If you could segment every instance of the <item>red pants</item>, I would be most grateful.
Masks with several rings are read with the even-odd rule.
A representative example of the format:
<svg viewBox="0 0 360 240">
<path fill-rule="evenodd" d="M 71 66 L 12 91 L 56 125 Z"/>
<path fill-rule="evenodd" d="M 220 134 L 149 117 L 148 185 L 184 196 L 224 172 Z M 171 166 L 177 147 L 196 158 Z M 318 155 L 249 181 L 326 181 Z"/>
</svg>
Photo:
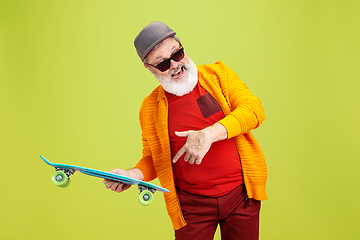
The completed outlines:
<svg viewBox="0 0 360 240">
<path fill-rule="evenodd" d="M 189 193 L 181 189 L 177 188 L 177 192 L 180 202 L 182 211 L 185 219 L 188 225 L 180 229 L 175 231 L 175 236 L 176 240 L 197 240 L 195 239 L 204 240 L 213 239 L 218 224 L 220 224 L 221 234 L 221 240 L 230 240 L 234 239 L 241 240 L 257 240 L 259 233 L 259 215 L 261 202 L 253 199 L 246 201 L 246 191 L 243 183 L 242 184 L 224 196 L 218 197 L 208 197 Z"/>
</svg>

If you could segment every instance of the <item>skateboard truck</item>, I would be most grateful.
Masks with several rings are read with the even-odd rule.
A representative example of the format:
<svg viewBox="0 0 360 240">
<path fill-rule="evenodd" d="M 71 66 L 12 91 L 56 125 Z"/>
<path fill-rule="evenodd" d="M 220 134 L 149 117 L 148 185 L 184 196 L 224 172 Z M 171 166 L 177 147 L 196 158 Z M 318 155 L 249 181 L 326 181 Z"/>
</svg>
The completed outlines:
<svg viewBox="0 0 360 240">
<path fill-rule="evenodd" d="M 142 205 L 146 206 L 150 204 L 153 200 L 153 195 L 156 191 L 155 189 L 147 187 L 140 185 L 138 185 L 138 188 L 140 192 L 139 195 L 139 201 Z"/>
</svg>

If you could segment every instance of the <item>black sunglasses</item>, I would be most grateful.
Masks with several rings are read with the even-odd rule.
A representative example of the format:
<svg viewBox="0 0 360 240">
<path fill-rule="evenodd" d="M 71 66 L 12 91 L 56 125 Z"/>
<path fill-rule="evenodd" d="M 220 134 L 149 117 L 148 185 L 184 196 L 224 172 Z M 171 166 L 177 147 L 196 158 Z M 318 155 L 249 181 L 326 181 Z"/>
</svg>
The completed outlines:
<svg viewBox="0 0 360 240">
<path fill-rule="evenodd" d="M 171 62 L 169 61 L 173 60 L 177 62 L 181 61 L 184 57 L 184 49 L 181 45 L 181 48 L 173 54 L 172 55 L 171 57 L 161 62 L 157 65 L 155 66 L 150 64 L 146 64 L 155 67 L 161 71 L 162 72 L 163 72 L 169 69 L 171 65 Z"/>
</svg>

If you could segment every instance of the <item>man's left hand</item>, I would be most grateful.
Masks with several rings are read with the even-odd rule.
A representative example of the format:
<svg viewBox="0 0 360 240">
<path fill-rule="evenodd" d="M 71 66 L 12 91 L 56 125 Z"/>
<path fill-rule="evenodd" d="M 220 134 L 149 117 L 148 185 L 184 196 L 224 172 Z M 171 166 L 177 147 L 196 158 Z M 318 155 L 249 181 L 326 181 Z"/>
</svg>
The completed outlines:
<svg viewBox="0 0 360 240">
<path fill-rule="evenodd" d="M 177 153 L 173 159 L 173 163 L 176 163 L 181 156 L 186 153 L 184 160 L 192 164 L 196 163 L 197 165 L 201 164 L 202 160 L 206 154 L 209 150 L 212 144 L 217 141 L 223 140 L 227 138 L 227 130 L 223 125 L 219 123 L 215 123 L 215 124 L 204 129 L 197 131 L 192 130 L 180 132 L 175 132 L 176 135 L 180 137 L 187 137 L 187 140 L 185 144 Z"/>
</svg>

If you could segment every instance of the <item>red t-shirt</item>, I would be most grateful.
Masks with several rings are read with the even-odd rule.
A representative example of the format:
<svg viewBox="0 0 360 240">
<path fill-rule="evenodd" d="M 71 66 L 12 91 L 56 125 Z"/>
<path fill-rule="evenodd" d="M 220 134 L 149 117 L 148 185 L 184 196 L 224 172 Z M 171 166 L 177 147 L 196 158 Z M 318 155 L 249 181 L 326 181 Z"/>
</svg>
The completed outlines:
<svg viewBox="0 0 360 240">
<path fill-rule="evenodd" d="M 196 194 L 214 197 L 218 197 L 224 195 L 232 190 L 243 182 L 240 159 L 234 139 L 229 139 L 213 143 L 200 165 L 194 164 L 190 164 L 184 161 L 185 154 L 173 165 L 173 169 L 176 186 L 186 191 Z M 201 130 L 221 120 L 224 116 L 220 106 L 216 101 L 204 88 L 197 84 L 192 92 L 181 97 L 166 92 L 169 104 L 169 112 L 168 116 L 169 120 L 169 131 L 172 157 L 173 159 L 176 154 L 184 145 L 187 139 L 186 137 L 179 137 L 175 135 L 175 131 Z"/>
</svg>

